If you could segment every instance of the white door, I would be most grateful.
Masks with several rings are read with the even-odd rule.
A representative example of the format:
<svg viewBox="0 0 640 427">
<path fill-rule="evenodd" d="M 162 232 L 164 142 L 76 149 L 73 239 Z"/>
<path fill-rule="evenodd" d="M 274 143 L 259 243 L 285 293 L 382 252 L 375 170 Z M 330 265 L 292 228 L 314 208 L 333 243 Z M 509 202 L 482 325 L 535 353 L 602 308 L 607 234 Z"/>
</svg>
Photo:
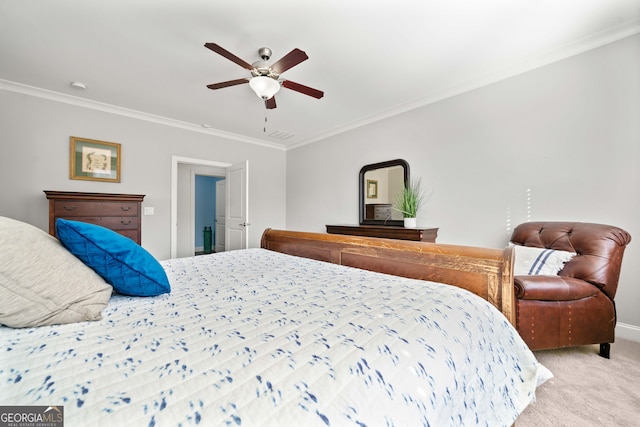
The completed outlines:
<svg viewBox="0 0 640 427">
<path fill-rule="evenodd" d="M 247 249 L 248 245 L 248 232 L 247 228 L 250 224 L 248 222 L 248 160 L 234 165 L 227 168 L 226 177 L 227 197 L 226 230 L 225 241 L 226 245 L 225 250 Z"/>
<path fill-rule="evenodd" d="M 225 249 L 225 230 L 226 228 L 225 223 L 226 201 L 226 180 L 221 180 L 216 182 L 216 209 L 215 232 L 215 252 L 223 252 Z"/>
</svg>

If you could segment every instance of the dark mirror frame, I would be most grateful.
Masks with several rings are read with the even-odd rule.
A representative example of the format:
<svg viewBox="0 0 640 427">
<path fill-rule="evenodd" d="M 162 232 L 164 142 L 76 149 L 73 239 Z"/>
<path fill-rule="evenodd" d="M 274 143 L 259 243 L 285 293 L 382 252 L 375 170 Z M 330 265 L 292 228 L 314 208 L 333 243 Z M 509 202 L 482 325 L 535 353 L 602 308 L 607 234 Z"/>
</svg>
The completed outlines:
<svg viewBox="0 0 640 427">
<path fill-rule="evenodd" d="M 361 168 L 359 175 L 359 221 L 360 225 L 375 225 L 398 226 L 403 226 L 403 220 L 379 220 L 365 219 L 365 173 L 373 170 L 396 166 L 402 166 L 404 171 L 404 183 L 405 187 L 409 185 L 410 171 L 408 162 L 402 159 L 397 159 L 388 161 L 366 165 Z"/>
</svg>

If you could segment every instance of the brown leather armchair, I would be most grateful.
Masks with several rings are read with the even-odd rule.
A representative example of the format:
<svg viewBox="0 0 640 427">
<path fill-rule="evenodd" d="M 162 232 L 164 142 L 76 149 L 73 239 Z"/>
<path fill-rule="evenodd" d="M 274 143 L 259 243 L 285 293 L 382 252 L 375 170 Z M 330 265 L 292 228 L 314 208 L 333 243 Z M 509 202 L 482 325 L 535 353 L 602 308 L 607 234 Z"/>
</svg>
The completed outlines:
<svg viewBox="0 0 640 427">
<path fill-rule="evenodd" d="M 517 226 L 512 233 L 511 242 L 518 245 L 574 252 L 578 254 L 567 262 L 557 276 L 515 276 L 516 312 L 516 328 L 531 350 L 537 350 L 594 344 L 600 344 L 600 355 L 609 359 L 610 343 L 614 343 L 614 331 L 616 323 L 616 313 L 614 299 L 617 289 L 624 250 L 631 239 L 629 233 L 617 227 L 599 224 L 568 222 L 529 222 Z"/>
</svg>

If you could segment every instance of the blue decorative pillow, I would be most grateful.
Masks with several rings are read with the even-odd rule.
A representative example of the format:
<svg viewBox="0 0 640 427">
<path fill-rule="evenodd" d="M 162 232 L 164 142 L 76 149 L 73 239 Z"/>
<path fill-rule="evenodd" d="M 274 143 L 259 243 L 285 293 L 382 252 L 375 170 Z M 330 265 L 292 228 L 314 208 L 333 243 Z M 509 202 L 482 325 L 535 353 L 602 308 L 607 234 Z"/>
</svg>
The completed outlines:
<svg viewBox="0 0 640 427">
<path fill-rule="evenodd" d="M 121 235 L 114 231 L 101 226 L 82 222 L 67 220 L 58 218 L 56 222 L 56 231 L 58 238 L 67 249 L 91 268 L 115 289 L 119 293 L 132 296 L 153 296 L 170 292 L 170 286 L 165 271 L 154 257 L 142 247 L 129 238 Z"/>
</svg>

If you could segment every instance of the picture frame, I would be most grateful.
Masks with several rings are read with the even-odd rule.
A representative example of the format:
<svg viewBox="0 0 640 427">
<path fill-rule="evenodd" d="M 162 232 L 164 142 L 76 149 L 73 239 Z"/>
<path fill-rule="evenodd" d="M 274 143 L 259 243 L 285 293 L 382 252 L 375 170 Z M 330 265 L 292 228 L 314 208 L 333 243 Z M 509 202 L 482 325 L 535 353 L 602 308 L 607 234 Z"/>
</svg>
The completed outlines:
<svg viewBox="0 0 640 427">
<path fill-rule="evenodd" d="M 121 179 L 121 144 L 97 140 L 70 136 L 70 179 L 98 181 L 119 183 Z"/>
<path fill-rule="evenodd" d="M 366 185 L 367 191 L 367 198 L 377 198 L 378 196 L 378 181 L 376 180 L 371 180 L 367 179 Z"/>
</svg>

